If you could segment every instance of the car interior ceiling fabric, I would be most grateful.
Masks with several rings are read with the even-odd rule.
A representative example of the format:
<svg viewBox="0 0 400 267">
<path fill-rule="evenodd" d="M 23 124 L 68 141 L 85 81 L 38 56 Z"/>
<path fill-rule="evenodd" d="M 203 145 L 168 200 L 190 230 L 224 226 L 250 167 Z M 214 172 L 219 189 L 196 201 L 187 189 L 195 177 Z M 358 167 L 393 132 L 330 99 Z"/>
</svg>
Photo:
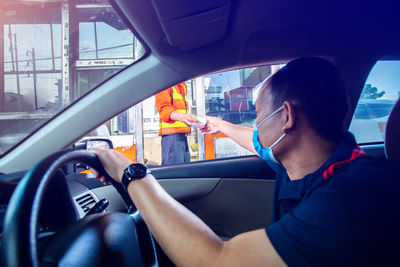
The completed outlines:
<svg viewBox="0 0 400 267">
<path fill-rule="evenodd" d="M 393 108 L 387 122 L 385 134 L 385 151 L 387 158 L 391 160 L 400 161 L 400 101 L 399 99 Z"/>
</svg>

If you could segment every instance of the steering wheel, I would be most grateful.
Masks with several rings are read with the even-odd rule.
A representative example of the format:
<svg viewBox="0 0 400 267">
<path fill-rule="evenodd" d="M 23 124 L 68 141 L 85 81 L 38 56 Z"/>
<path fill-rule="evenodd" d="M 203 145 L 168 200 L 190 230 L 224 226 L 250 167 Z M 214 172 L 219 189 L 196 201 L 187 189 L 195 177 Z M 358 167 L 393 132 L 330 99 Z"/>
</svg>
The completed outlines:
<svg viewBox="0 0 400 267">
<path fill-rule="evenodd" d="M 157 259 L 153 241 L 150 232 L 138 212 L 133 215 L 122 213 L 104 213 L 92 215 L 79 219 L 70 195 L 65 176 L 59 169 L 69 163 L 82 163 L 106 174 L 96 154 L 83 150 L 70 150 L 68 151 L 61 151 L 49 156 L 40 162 L 27 173 L 19 183 L 12 196 L 7 209 L 1 246 L 2 258 L 6 266 L 37 266 L 41 265 L 74 266 L 157 266 Z M 53 207 L 59 204 L 63 209 L 62 215 L 58 211 L 57 216 L 65 216 L 60 221 L 58 217 L 57 223 L 49 224 L 54 227 L 44 229 L 40 222 L 42 217 L 51 218 L 51 211 L 61 207 Z M 55 195 L 59 202 L 43 205 L 45 201 L 54 199 Z M 48 206 L 52 208 L 43 208 Z"/>
</svg>

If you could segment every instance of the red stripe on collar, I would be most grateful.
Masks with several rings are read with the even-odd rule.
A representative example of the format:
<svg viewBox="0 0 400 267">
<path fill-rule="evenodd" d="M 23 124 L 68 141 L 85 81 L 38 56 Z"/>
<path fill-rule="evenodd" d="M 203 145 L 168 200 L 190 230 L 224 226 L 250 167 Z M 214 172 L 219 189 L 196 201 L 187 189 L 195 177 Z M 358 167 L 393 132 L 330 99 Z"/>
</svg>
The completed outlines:
<svg viewBox="0 0 400 267">
<path fill-rule="evenodd" d="M 348 160 L 336 162 L 330 165 L 323 173 L 323 178 L 326 179 L 333 174 L 334 170 L 337 166 L 343 165 L 353 161 L 361 156 L 365 154 L 365 151 L 357 145 L 355 149 L 353 151 L 349 159 Z"/>
</svg>

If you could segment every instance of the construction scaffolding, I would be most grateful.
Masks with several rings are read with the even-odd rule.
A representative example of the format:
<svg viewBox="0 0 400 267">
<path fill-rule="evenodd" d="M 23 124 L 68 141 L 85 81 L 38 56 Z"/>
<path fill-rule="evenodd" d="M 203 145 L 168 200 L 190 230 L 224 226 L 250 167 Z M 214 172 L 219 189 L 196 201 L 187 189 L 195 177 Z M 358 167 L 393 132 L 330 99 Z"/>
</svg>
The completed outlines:
<svg viewBox="0 0 400 267">
<path fill-rule="evenodd" d="M 0 152 L 4 143 L 27 134 L 30 129 L 34 130 L 64 108 L 92 89 L 119 70 L 133 63 L 142 54 L 133 35 L 106 0 L 62 0 L 40 1 L 28 0 L 30 1 L 0 1 L 0 35 L 3 39 L 0 43 L 0 57 L 3 61 L 0 68 Z M 116 38 L 111 41 L 104 37 L 112 31 L 119 33 L 124 38 Z"/>
</svg>

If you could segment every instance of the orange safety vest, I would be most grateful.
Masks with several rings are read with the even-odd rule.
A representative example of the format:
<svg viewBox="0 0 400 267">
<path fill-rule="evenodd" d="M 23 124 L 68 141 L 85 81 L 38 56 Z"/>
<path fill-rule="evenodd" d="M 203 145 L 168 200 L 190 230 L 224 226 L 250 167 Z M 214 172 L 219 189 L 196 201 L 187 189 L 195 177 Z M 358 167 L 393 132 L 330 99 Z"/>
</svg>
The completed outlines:
<svg viewBox="0 0 400 267">
<path fill-rule="evenodd" d="M 187 88 L 185 83 L 182 83 L 167 89 L 155 95 L 156 105 L 160 118 L 160 127 L 159 134 L 160 136 L 168 134 L 181 133 L 190 133 L 190 127 L 183 122 L 179 121 L 174 121 L 170 119 L 170 114 L 174 111 L 188 114 Z"/>
</svg>

